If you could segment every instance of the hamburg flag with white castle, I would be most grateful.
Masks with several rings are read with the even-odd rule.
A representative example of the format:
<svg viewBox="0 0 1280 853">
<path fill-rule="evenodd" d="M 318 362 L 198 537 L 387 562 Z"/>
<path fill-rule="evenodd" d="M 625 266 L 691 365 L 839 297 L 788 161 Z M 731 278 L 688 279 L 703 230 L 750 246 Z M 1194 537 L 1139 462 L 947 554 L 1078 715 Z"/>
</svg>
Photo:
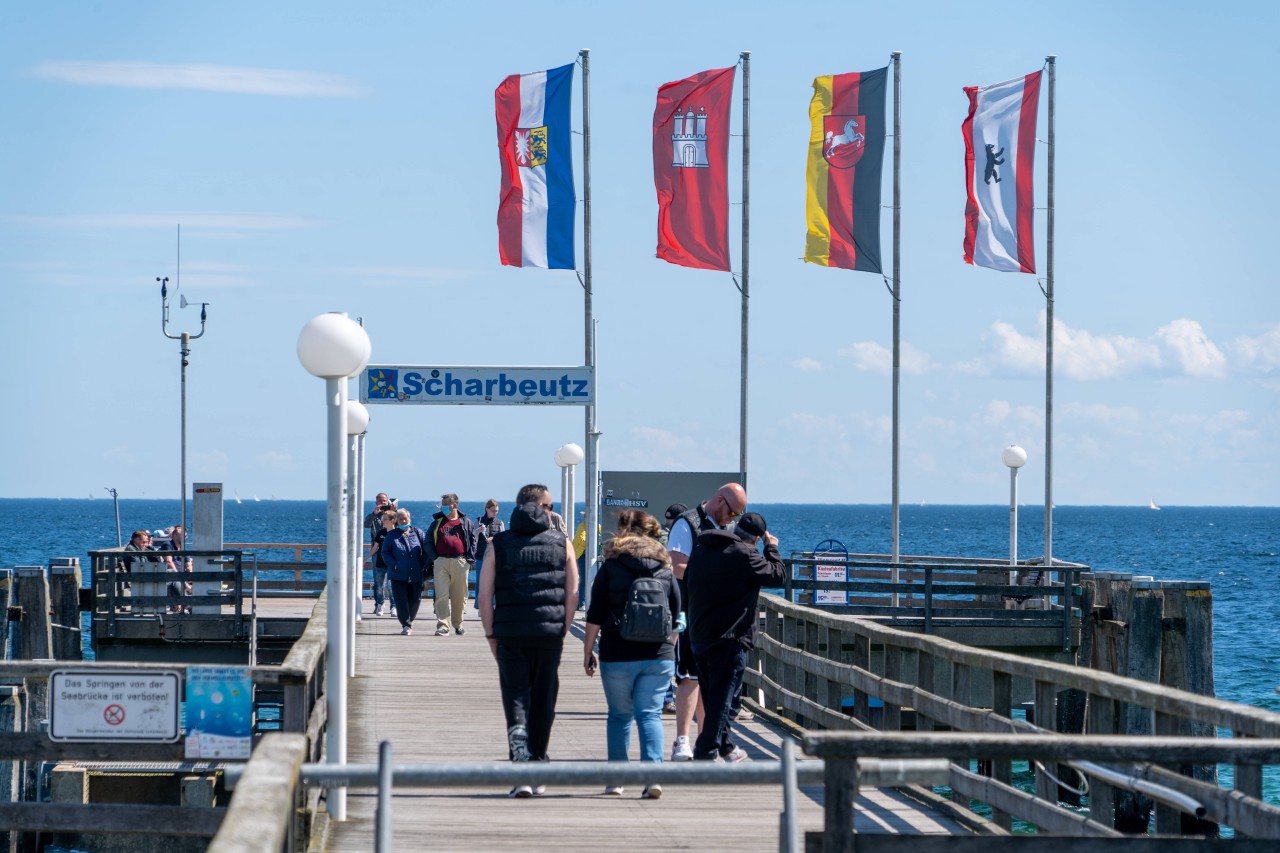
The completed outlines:
<svg viewBox="0 0 1280 853">
<path fill-rule="evenodd" d="M 964 259 L 966 263 L 998 270 L 1035 274 L 1033 176 L 1038 100 L 1042 71 L 986 87 L 965 87 L 970 109 L 961 129 L 966 147 L 967 202 L 965 218 Z"/>
<path fill-rule="evenodd" d="M 575 197 L 571 152 L 570 105 L 574 65 L 570 64 L 546 71 L 507 77 L 495 91 L 498 148 L 503 172 L 498 216 L 500 262 L 507 266 L 575 269 L 574 248 Z"/>
</svg>

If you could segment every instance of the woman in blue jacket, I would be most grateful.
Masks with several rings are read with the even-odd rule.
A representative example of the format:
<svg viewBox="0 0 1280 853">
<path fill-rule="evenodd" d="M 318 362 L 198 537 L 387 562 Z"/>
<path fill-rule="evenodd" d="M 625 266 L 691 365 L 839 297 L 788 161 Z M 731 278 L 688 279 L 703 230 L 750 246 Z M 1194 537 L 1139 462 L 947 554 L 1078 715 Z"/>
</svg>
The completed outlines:
<svg viewBox="0 0 1280 853">
<path fill-rule="evenodd" d="M 401 635 L 411 635 L 412 624 L 418 612 L 426 576 L 424 547 L 426 536 L 422 529 L 411 526 L 411 513 L 406 508 L 399 508 L 396 515 L 397 525 L 384 538 L 381 548 L 397 616 L 402 626 Z"/>
</svg>

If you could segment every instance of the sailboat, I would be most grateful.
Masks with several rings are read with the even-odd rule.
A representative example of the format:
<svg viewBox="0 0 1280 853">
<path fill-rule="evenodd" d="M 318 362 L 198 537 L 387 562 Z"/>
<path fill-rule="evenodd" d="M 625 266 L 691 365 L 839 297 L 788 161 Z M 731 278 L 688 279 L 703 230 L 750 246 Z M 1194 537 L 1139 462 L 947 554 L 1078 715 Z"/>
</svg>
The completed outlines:
<svg viewBox="0 0 1280 853">
<path fill-rule="evenodd" d="M 233 492 L 235 502 L 240 505 L 242 502 L 238 494 L 238 492 Z"/>
<path fill-rule="evenodd" d="M 1149 509 L 1154 510 L 1158 510 L 1162 509 L 1155 502 L 1153 498 L 1149 500 Z"/>
<path fill-rule="evenodd" d="M 256 502 L 260 502 L 260 498 L 255 494 L 252 499 Z"/>
</svg>

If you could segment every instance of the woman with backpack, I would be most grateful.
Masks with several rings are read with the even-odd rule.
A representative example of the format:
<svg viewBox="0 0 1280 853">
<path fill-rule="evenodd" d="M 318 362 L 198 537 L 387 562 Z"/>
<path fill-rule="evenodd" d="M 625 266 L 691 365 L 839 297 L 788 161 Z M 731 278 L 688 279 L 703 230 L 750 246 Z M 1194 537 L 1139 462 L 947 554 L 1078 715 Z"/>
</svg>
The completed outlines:
<svg viewBox="0 0 1280 853">
<path fill-rule="evenodd" d="M 664 741 L 661 712 L 667 687 L 675 671 L 675 633 L 684 626 L 675 622 L 681 612 L 680 597 L 667 552 L 660 540 L 662 528 L 655 518 L 637 509 L 619 512 L 616 536 L 604 545 L 603 560 L 595 577 L 586 618 L 584 668 L 588 677 L 595 674 L 597 659 L 593 650 L 599 637 L 599 668 L 608 709 L 606 734 L 608 761 L 627 761 L 633 719 L 639 734 L 641 761 L 662 762 Z M 654 784 L 645 787 L 641 798 L 656 799 L 662 795 L 661 786 Z M 605 795 L 622 795 L 622 786 L 606 786 Z"/>
<path fill-rule="evenodd" d="M 396 511 L 396 527 L 387 533 L 379 550 L 387 567 L 387 577 L 390 583 L 395 612 L 402 627 L 401 635 L 412 634 L 412 624 L 418 612 L 425 580 L 425 557 L 423 547 L 427 537 L 422 529 L 411 526 L 411 515 L 408 509 L 401 508 Z"/>
</svg>

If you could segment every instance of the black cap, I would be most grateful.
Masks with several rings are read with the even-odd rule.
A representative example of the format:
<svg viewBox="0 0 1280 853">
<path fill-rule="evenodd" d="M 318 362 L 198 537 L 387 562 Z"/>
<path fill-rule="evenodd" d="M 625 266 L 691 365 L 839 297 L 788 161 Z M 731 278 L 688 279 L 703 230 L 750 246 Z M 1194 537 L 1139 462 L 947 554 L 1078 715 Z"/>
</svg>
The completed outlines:
<svg viewBox="0 0 1280 853">
<path fill-rule="evenodd" d="M 674 503 L 665 510 L 665 518 L 670 521 L 673 521 L 683 514 L 688 511 L 688 507 L 682 503 Z"/>
<path fill-rule="evenodd" d="M 763 536 L 767 530 L 767 524 L 763 516 L 755 512 L 747 512 L 738 518 L 736 522 L 736 528 L 739 533 L 751 538 L 757 538 Z"/>
</svg>

